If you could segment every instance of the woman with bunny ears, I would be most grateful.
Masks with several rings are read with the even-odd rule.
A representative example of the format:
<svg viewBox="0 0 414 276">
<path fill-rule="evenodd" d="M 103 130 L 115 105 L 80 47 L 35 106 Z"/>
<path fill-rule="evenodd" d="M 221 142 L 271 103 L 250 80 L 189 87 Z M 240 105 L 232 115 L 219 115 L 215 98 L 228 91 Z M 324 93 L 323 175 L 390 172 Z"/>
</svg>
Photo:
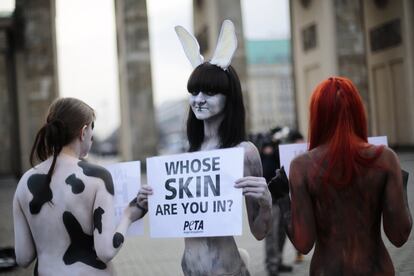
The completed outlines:
<svg viewBox="0 0 414 276">
<path fill-rule="evenodd" d="M 230 64 L 232 58 L 237 46 L 237 42 L 233 23 L 225 19 L 220 34 L 217 47 L 211 61 L 205 62 L 199 52 L 199 46 L 195 38 L 180 26 L 175 27 L 187 57 L 195 68 L 188 81 L 187 88 L 190 94 L 189 99 L 190 108 L 187 123 L 187 135 L 191 152 L 233 147 L 241 147 L 245 148 L 244 173 L 245 177 L 235 182 L 234 186 L 243 190 L 245 198 L 250 229 L 256 239 L 261 240 L 266 236 L 271 224 L 271 196 L 265 180 L 262 176 L 262 167 L 258 151 L 252 143 L 245 141 L 245 113 L 240 82 L 236 72 Z M 185 248 L 182 260 L 182 268 L 185 275 L 249 275 L 247 268 L 241 257 L 233 236 L 224 236 L 222 237 L 209 237 L 185 238 Z M 152 193 L 151 188 L 147 186 L 142 188 L 138 195 L 138 205 L 146 207 L 148 194 Z"/>
</svg>

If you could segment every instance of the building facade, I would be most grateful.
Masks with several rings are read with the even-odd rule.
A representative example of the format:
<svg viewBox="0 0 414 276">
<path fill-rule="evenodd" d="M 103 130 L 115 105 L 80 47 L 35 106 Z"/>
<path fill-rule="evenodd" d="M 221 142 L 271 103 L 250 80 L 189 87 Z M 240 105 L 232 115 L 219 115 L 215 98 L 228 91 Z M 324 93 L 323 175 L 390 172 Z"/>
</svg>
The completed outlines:
<svg viewBox="0 0 414 276">
<path fill-rule="evenodd" d="M 264 133 L 278 126 L 287 126 L 295 129 L 295 117 L 292 76 L 291 68 L 290 45 L 290 40 L 250 40 L 246 42 L 246 48 L 248 79 L 250 110 L 251 133 Z"/>
<path fill-rule="evenodd" d="M 352 0 L 291 0 L 290 0 L 295 92 L 299 127 L 302 133 L 307 133 L 308 123 L 308 107 L 310 96 L 317 83 L 333 75 L 341 75 L 350 78 L 357 86 L 365 103 L 369 120 L 369 135 L 386 135 L 390 145 L 399 146 L 414 146 L 414 113 L 409 110 L 414 103 L 414 21 L 414 2 L 409 0 Z"/>
</svg>

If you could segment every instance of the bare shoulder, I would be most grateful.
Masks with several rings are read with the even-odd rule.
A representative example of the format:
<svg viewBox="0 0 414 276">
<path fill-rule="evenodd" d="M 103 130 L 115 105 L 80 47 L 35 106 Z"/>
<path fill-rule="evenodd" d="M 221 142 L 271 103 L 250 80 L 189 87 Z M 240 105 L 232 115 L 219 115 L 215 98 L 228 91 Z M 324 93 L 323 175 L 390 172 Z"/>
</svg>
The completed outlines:
<svg viewBox="0 0 414 276">
<path fill-rule="evenodd" d="M 393 170 L 399 171 L 400 169 L 400 164 L 399 159 L 396 153 L 390 148 L 386 146 L 384 146 L 380 155 L 378 159 L 380 163 L 380 167 L 384 168 L 388 171 L 395 171 Z"/>
<path fill-rule="evenodd" d="M 114 196 L 114 186 L 112 176 L 109 171 L 105 168 L 101 166 L 84 161 L 80 161 L 79 160 L 78 165 L 81 169 L 83 174 L 87 176 L 96 178 L 101 179 L 108 193 L 109 193 Z"/>
<path fill-rule="evenodd" d="M 398 157 L 396 153 L 390 148 L 386 146 L 384 146 L 381 154 L 382 158 L 387 161 L 394 161 L 398 160 Z"/>
<path fill-rule="evenodd" d="M 290 183 L 293 185 L 300 187 L 304 186 L 305 184 L 309 169 L 314 168 L 316 164 L 312 164 L 313 160 L 310 156 L 313 152 L 306 152 L 297 156 L 291 161 L 289 171 L 289 175 Z"/>
<path fill-rule="evenodd" d="M 46 161 L 43 161 L 43 162 L 30 169 L 25 172 L 19 180 L 19 181 L 16 188 L 16 195 L 22 196 L 20 194 L 24 193 L 28 192 L 28 183 L 29 179 L 30 179 L 37 176 L 38 175 L 45 175 L 47 174 Z"/>
<path fill-rule="evenodd" d="M 238 147 L 240 147 L 244 148 L 245 154 L 245 160 L 246 158 L 251 159 L 256 159 L 260 160 L 260 156 L 257 148 L 252 142 L 248 141 L 244 141 L 239 144 Z"/>
<path fill-rule="evenodd" d="M 311 161 L 310 155 L 313 153 L 309 152 L 306 152 L 301 154 L 300 154 L 294 158 L 291 162 L 290 167 L 290 169 L 295 168 L 305 168 L 309 166 Z"/>
<path fill-rule="evenodd" d="M 85 174 L 98 175 L 105 175 L 109 174 L 110 175 L 109 171 L 104 167 L 99 165 L 95 164 L 82 160 L 81 160 L 76 164 L 82 169 Z"/>
<path fill-rule="evenodd" d="M 18 182 L 15 193 L 15 198 L 20 198 L 24 192 L 25 193 L 27 190 L 27 182 L 28 180 L 35 172 L 33 168 L 31 168 L 22 175 Z"/>
<path fill-rule="evenodd" d="M 245 153 L 244 156 L 244 164 L 245 176 L 262 176 L 262 166 L 260 156 L 258 150 L 254 144 L 248 141 L 245 141 L 241 143 L 237 146 L 244 148 Z"/>
</svg>

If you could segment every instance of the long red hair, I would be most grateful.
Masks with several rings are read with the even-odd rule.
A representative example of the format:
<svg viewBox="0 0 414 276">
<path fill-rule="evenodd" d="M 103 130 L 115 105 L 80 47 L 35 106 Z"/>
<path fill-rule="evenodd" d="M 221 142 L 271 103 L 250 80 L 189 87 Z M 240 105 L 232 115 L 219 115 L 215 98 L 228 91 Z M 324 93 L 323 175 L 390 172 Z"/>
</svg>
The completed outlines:
<svg viewBox="0 0 414 276">
<path fill-rule="evenodd" d="M 348 185 L 356 175 L 360 174 L 361 170 L 361 166 L 369 166 L 372 162 L 379 154 L 372 158 L 368 158 L 361 156 L 360 152 L 361 148 L 368 146 L 367 141 L 367 120 L 365 111 L 362 100 L 357 89 L 351 81 L 344 77 L 331 77 L 319 84 L 314 91 L 311 97 L 310 106 L 309 147 L 309 151 L 325 143 L 328 147 L 326 154 L 320 162 L 326 162 L 327 166 L 323 178 L 323 183 L 330 183 L 337 187 L 343 187 Z M 340 173 L 335 178 L 331 177 L 334 170 Z"/>
</svg>

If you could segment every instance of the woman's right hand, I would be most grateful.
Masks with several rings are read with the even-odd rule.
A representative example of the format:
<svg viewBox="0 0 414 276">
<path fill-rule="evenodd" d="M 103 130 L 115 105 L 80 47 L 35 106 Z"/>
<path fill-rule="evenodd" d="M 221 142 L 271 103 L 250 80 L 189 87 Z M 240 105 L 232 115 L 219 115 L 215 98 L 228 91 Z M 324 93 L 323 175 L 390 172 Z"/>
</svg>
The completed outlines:
<svg viewBox="0 0 414 276">
<path fill-rule="evenodd" d="M 150 186 L 142 186 L 139 191 L 136 198 L 130 202 L 129 206 L 126 207 L 124 211 L 124 215 L 132 222 L 134 222 L 139 219 L 143 217 L 147 212 L 148 210 L 148 196 L 153 194 L 152 189 Z"/>
<path fill-rule="evenodd" d="M 142 185 L 140 189 L 137 196 L 137 202 L 138 208 L 145 210 L 148 210 L 148 196 L 153 194 L 153 190 L 152 190 L 151 186 L 146 185 Z"/>
</svg>

